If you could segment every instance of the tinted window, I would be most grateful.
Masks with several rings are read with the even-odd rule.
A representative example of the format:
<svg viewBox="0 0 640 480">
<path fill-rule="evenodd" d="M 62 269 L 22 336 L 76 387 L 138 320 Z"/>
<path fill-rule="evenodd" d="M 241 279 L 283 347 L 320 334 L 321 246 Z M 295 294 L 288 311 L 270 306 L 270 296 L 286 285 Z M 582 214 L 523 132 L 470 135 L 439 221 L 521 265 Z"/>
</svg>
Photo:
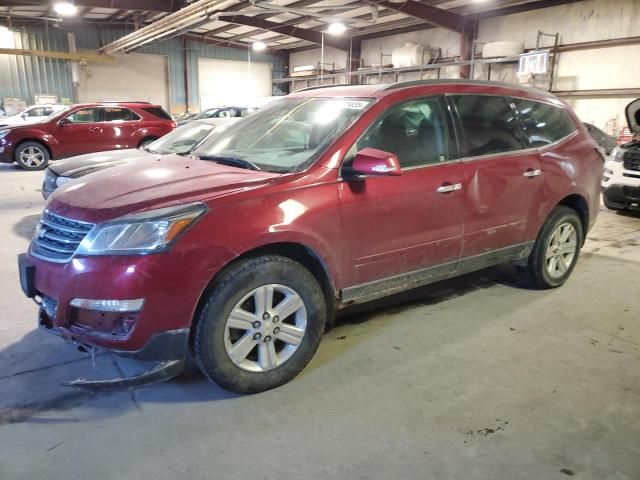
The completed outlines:
<svg viewBox="0 0 640 480">
<path fill-rule="evenodd" d="M 140 118 L 136 114 L 127 108 L 117 107 L 107 107 L 103 109 L 104 115 L 103 121 L 107 122 L 114 121 L 126 121 L 137 120 Z"/>
<path fill-rule="evenodd" d="M 497 96 L 484 96 L 467 95 L 453 97 L 460 118 L 462 130 L 462 142 L 467 145 L 467 156 L 476 156 L 509 152 L 524 148 L 521 130 L 510 104 L 505 98 Z"/>
<path fill-rule="evenodd" d="M 393 107 L 379 118 L 352 147 L 345 161 L 351 161 L 356 152 L 368 147 L 374 148 L 396 154 L 402 168 L 443 162 L 449 160 L 449 129 L 446 113 L 441 99 L 431 98 L 411 101 Z"/>
<path fill-rule="evenodd" d="M 100 121 L 100 109 L 96 108 L 87 108 L 78 110 L 66 117 L 72 123 L 92 123 Z"/>
<path fill-rule="evenodd" d="M 171 120 L 171 116 L 160 107 L 144 107 L 143 110 L 159 118 L 167 120 Z"/>
<path fill-rule="evenodd" d="M 519 99 L 513 99 L 518 110 L 522 124 L 525 129 L 526 135 L 530 146 L 535 147 L 541 147 L 555 142 L 565 137 L 577 129 L 569 114 L 564 109 L 543 103 Z"/>
</svg>

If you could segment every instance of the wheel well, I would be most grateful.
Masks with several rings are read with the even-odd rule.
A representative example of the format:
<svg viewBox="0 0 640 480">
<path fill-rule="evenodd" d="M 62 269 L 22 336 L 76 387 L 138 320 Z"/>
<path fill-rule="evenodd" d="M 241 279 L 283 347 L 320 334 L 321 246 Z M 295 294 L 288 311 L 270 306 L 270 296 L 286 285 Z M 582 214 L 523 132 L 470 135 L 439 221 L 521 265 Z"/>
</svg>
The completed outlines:
<svg viewBox="0 0 640 480">
<path fill-rule="evenodd" d="M 33 142 L 37 143 L 41 145 L 46 149 L 48 153 L 50 158 L 54 158 L 51 150 L 49 146 L 44 142 L 40 139 L 36 138 L 26 138 L 17 143 L 14 148 L 14 153 L 18 147 L 23 144 L 27 142 Z"/>
<path fill-rule="evenodd" d="M 572 209 L 577 213 L 580 218 L 582 224 L 583 230 L 583 243 L 586 238 L 586 234 L 589 226 L 589 209 L 587 201 L 582 196 L 577 194 L 573 194 L 563 199 L 558 205 L 562 205 L 568 207 Z"/>
<path fill-rule="evenodd" d="M 327 307 L 327 316 L 326 323 L 328 328 L 332 327 L 334 320 L 336 299 L 334 286 L 326 266 L 319 255 L 310 248 L 304 245 L 296 243 L 282 242 L 262 246 L 246 252 L 232 260 L 215 274 L 203 292 L 199 300 L 193 319 L 189 342 L 191 348 L 193 344 L 193 336 L 195 332 L 195 326 L 201 310 L 206 303 L 208 295 L 217 280 L 230 268 L 239 262 L 254 257 L 269 255 L 277 255 L 289 258 L 305 266 L 314 276 L 320 284 L 323 291 Z"/>
</svg>

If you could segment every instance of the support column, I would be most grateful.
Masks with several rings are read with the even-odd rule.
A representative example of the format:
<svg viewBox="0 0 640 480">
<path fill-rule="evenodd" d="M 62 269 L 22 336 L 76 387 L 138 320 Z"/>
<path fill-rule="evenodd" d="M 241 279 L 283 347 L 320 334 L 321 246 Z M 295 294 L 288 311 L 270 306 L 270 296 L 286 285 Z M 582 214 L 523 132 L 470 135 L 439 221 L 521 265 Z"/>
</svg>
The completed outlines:
<svg viewBox="0 0 640 480">
<path fill-rule="evenodd" d="M 465 30 L 461 35 L 460 56 L 461 61 L 467 61 L 472 60 L 473 52 L 473 46 L 474 34 L 470 32 Z M 460 78 L 465 79 L 469 79 L 471 74 L 471 65 L 460 65 Z"/>
</svg>

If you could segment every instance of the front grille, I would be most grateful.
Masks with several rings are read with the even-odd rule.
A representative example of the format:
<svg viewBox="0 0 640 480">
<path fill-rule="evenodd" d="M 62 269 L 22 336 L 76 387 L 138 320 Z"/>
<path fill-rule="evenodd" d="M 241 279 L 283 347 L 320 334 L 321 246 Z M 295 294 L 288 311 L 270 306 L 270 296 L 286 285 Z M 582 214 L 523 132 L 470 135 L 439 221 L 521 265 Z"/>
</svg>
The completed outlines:
<svg viewBox="0 0 640 480">
<path fill-rule="evenodd" d="M 640 171 L 640 149 L 629 149 L 624 155 L 624 169 L 629 170 Z"/>
<path fill-rule="evenodd" d="M 66 262 L 72 257 L 80 243 L 92 228 L 93 224 L 78 221 L 70 219 L 57 215 L 45 210 L 42 215 L 31 244 L 31 254 L 36 257 L 55 262 Z"/>
</svg>

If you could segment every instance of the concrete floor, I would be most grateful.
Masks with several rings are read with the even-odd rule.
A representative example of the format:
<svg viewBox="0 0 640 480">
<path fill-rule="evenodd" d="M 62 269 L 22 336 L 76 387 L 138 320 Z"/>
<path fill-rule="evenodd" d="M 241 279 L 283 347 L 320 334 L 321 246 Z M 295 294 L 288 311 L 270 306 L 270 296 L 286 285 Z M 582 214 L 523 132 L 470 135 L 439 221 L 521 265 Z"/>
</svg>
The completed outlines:
<svg viewBox="0 0 640 480">
<path fill-rule="evenodd" d="M 43 204 L 38 189 L 42 174 L 19 171 L 11 166 L 0 166 L 0 337 L 0 479 L 242 479 L 532 479 L 575 478 L 598 479 L 640 479 L 640 294 L 640 218 L 603 211 L 571 280 L 562 289 L 540 292 L 519 288 L 509 267 L 493 269 L 416 291 L 342 315 L 336 328 L 327 333 L 314 360 L 296 380 L 276 390 L 248 397 L 229 394 L 196 374 L 144 389 L 106 394 L 88 394 L 61 386 L 60 382 L 78 377 L 113 377 L 136 367 L 105 354 L 97 356 L 95 364 L 56 337 L 34 330 L 36 307 L 19 290 L 15 255 L 24 251 Z"/>
</svg>

